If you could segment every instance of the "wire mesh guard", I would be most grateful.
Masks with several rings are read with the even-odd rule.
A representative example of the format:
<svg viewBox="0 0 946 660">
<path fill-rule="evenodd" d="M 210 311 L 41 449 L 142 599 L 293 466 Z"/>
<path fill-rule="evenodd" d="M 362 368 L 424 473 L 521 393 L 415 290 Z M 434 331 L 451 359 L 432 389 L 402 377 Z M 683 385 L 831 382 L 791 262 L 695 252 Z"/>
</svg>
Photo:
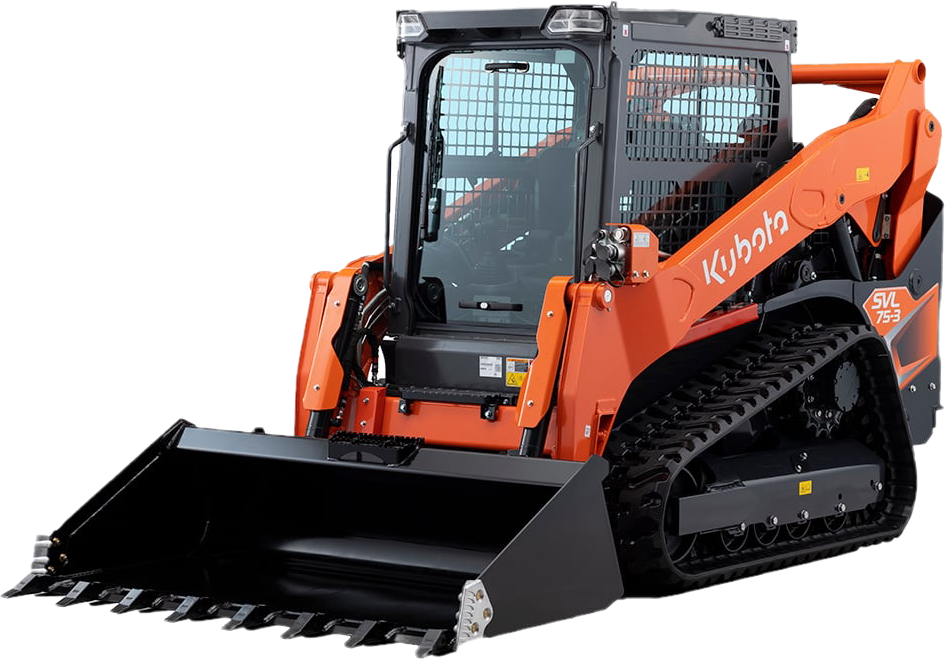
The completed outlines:
<svg viewBox="0 0 946 660">
<path fill-rule="evenodd" d="M 444 138 L 446 156 L 503 157 L 532 159 L 548 148 L 564 142 L 570 137 L 575 112 L 576 90 L 563 62 L 529 60 L 527 70 L 489 70 L 487 66 L 500 60 L 478 54 L 455 54 L 443 60 L 444 71 L 441 92 L 442 99 L 440 125 Z M 528 222 L 535 209 L 533 186 L 519 177 L 467 177 L 443 177 L 438 184 L 444 195 L 444 220 L 450 223 L 472 214 L 480 218 L 493 217 Z"/>
<path fill-rule="evenodd" d="M 735 196 L 727 181 L 704 181 L 680 182 L 661 180 L 632 181 L 628 194 L 620 198 L 621 223 L 645 224 L 658 237 L 660 251 L 672 253 L 694 238 L 702 230 L 719 217 L 735 203 Z"/>
<path fill-rule="evenodd" d="M 535 156 L 544 149 L 567 139 L 574 118 L 575 88 L 566 71 L 565 64 L 553 61 L 528 61 L 528 71 L 488 71 L 485 66 L 496 59 L 479 56 L 455 54 L 443 60 L 444 69 L 440 128 L 444 134 L 447 155 L 466 156 Z"/>
<path fill-rule="evenodd" d="M 780 93 L 778 83 L 768 60 L 761 58 L 640 50 L 634 53 L 629 71 L 626 149 L 628 158 L 637 161 L 743 162 L 765 158 L 777 136 Z"/>
</svg>

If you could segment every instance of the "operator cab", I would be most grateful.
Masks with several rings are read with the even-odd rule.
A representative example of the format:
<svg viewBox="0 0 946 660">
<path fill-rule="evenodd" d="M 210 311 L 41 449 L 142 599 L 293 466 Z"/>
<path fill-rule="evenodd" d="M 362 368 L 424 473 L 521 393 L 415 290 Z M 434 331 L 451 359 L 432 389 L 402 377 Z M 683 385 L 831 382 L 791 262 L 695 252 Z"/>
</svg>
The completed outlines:
<svg viewBox="0 0 946 660">
<path fill-rule="evenodd" d="M 675 12 L 620 11 L 613 6 L 470 12 L 399 13 L 399 51 L 406 65 L 404 121 L 410 135 L 401 148 L 390 290 L 394 304 L 383 346 L 388 386 L 398 395 L 428 400 L 449 390 L 449 401 L 473 403 L 491 399 L 513 406 L 528 366 L 537 353 L 535 337 L 548 280 L 561 275 L 580 281 L 595 272 L 592 247 L 600 230 L 614 223 L 644 223 L 657 237 L 663 255 L 680 249 L 791 156 L 789 54 L 795 47 L 794 23 Z"/>
</svg>

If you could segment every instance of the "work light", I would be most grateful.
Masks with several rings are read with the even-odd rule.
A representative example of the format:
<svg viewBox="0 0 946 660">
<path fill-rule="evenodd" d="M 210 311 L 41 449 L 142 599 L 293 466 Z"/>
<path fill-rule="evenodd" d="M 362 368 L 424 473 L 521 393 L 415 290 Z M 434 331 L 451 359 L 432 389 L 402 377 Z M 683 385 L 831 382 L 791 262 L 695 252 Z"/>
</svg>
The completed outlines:
<svg viewBox="0 0 946 660">
<path fill-rule="evenodd" d="M 584 8 L 562 8 L 556 10 L 547 21 L 545 29 L 549 34 L 590 33 L 602 33 L 605 28 L 605 17 L 600 10 Z"/>
<path fill-rule="evenodd" d="M 418 13 L 402 13 L 398 15 L 397 26 L 397 35 L 398 41 L 413 40 L 422 40 L 426 35 L 426 28 L 422 18 Z"/>
</svg>

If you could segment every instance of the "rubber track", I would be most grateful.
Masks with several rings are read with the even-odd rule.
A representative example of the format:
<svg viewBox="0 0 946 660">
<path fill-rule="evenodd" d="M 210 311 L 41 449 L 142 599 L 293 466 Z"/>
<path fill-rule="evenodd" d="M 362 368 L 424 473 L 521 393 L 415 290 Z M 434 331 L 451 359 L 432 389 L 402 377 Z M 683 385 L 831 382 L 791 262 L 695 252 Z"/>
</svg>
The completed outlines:
<svg viewBox="0 0 946 660">
<path fill-rule="evenodd" d="M 651 595 L 679 592 L 844 553 L 899 536 L 908 521 L 915 496 L 916 476 L 911 443 L 886 346 L 874 330 L 858 325 L 791 325 L 766 330 L 706 371 L 637 414 L 613 432 L 605 452 L 613 467 L 605 485 L 627 595 Z M 849 524 L 839 531 L 812 534 L 800 540 L 784 539 L 769 547 L 697 556 L 675 564 L 667 552 L 663 523 L 671 486 L 676 476 L 699 455 L 757 413 L 765 409 L 843 353 L 852 356 L 866 381 L 862 392 L 873 399 L 864 409 L 858 432 L 862 440 L 885 459 L 887 475 L 883 499 L 869 511 L 849 516 Z"/>
</svg>

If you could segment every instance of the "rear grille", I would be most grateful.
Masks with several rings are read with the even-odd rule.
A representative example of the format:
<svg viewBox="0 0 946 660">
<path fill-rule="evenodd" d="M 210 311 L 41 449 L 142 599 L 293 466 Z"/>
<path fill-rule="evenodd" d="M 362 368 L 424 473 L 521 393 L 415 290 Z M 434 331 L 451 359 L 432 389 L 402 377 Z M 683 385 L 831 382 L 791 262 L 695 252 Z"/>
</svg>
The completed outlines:
<svg viewBox="0 0 946 660">
<path fill-rule="evenodd" d="M 643 224 L 653 231 L 659 241 L 659 249 L 664 252 L 672 253 L 689 241 L 732 206 L 736 199 L 729 184 L 724 181 L 679 182 L 658 180 L 632 181 L 628 194 L 620 198 L 621 223 Z"/>
<path fill-rule="evenodd" d="M 774 42 L 785 41 L 786 51 L 794 52 L 794 44 L 796 37 L 796 27 L 793 22 L 770 19 L 764 19 L 736 16 L 723 16 L 715 19 L 712 24 L 714 34 L 718 37 Z"/>
<path fill-rule="evenodd" d="M 766 158 L 778 132 L 779 98 L 778 83 L 768 59 L 640 50 L 634 53 L 628 76 L 628 104 L 626 148 L 628 158 L 635 161 L 745 162 Z"/>
</svg>

